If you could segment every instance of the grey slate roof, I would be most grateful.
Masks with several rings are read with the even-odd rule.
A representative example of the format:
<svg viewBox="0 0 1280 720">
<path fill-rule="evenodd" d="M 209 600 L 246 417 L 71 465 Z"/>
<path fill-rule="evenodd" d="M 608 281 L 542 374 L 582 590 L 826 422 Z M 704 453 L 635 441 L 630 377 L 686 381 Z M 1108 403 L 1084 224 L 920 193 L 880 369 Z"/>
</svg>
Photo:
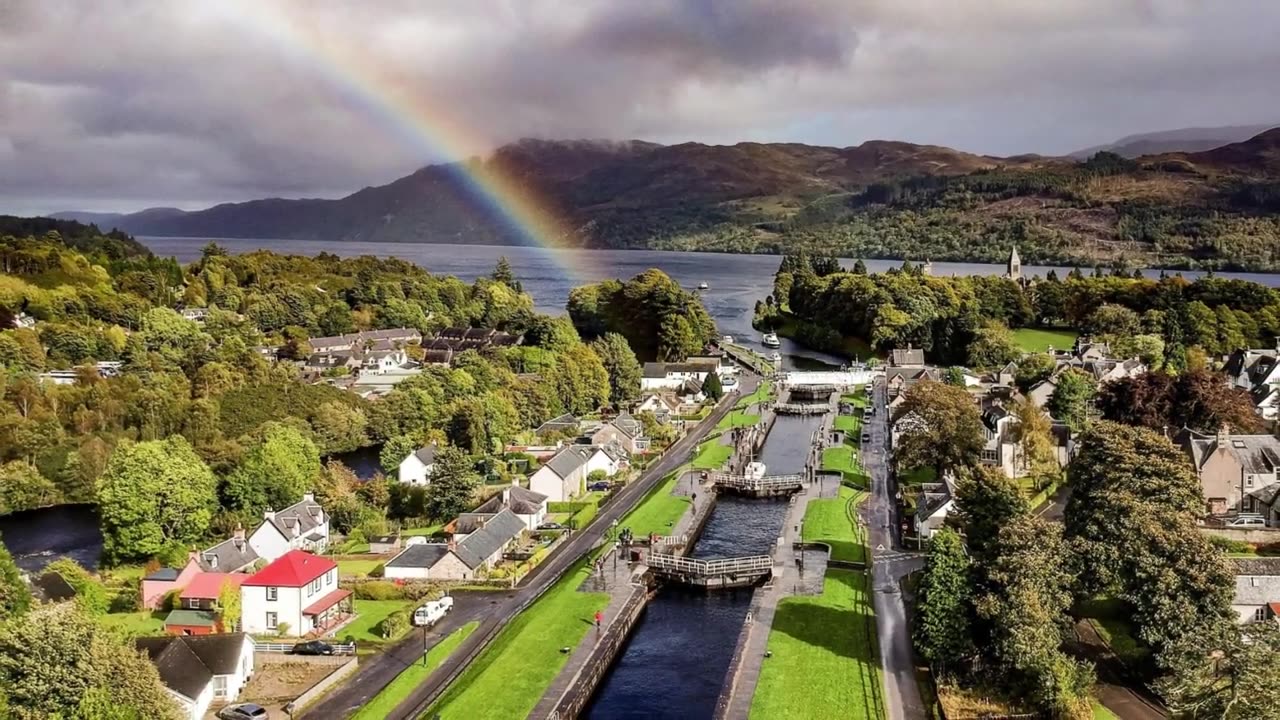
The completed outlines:
<svg viewBox="0 0 1280 720">
<path fill-rule="evenodd" d="M 413 453 L 424 465 L 432 465 L 434 462 L 434 456 L 437 448 L 435 444 L 431 444 L 420 448 Z"/>
<path fill-rule="evenodd" d="M 892 365 L 900 367 L 907 366 L 924 366 L 924 355 L 922 349 L 905 348 L 907 349 L 895 349 L 891 351 L 891 356 L 890 360 Z"/>
<path fill-rule="evenodd" d="M 149 574 L 144 577 L 145 580 L 162 581 L 173 581 L 177 579 L 181 571 L 174 568 L 162 567 Z"/>
<path fill-rule="evenodd" d="M 536 428 L 535 433 L 539 435 L 567 430 L 576 430 L 579 425 L 578 418 L 568 412 L 557 417 L 551 419 L 543 423 Z"/>
<path fill-rule="evenodd" d="M 1280 558 L 1233 558 L 1235 577 L 1235 592 L 1233 603 L 1239 605 L 1259 605 L 1280 601 Z"/>
<path fill-rule="evenodd" d="M 488 518 L 508 509 L 518 515 L 535 515 L 548 497 L 515 484 L 495 494 L 471 511 L 460 515 L 455 521 L 454 532 L 464 534 L 472 532 Z"/>
<path fill-rule="evenodd" d="M 237 540 L 233 538 L 226 540 L 200 552 L 198 562 L 202 569 L 207 571 L 232 572 L 250 565 L 257 561 L 259 557 L 246 540 Z M 213 562 L 212 558 L 216 558 L 217 562 Z"/>
<path fill-rule="evenodd" d="M 544 464 L 562 479 L 568 477 L 587 462 L 593 451 L 590 447 L 576 446 L 571 446 L 561 450 Z"/>
<path fill-rule="evenodd" d="M 1232 454 L 1241 465 L 1246 473 L 1255 474 L 1274 474 L 1280 467 L 1280 439 L 1270 435 L 1234 435 L 1229 435 L 1225 449 Z M 1184 428 L 1179 435 L 1179 442 L 1189 453 L 1196 468 L 1201 468 L 1211 455 L 1219 449 L 1217 436 L 1200 433 Z"/>
<path fill-rule="evenodd" d="M 621 413 L 610 423 L 616 428 L 631 438 L 635 438 L 640 437 L 643 431 L 643 426 L 641 422 L 628 413 Z"/>
<path fill-rule="evenodd" d="M 384 565 L 388 567 L 424 568 L 431 568 L 448 553 L 448 546 L 440 543 L 411 544 Z"/>
<path fill-rule="evenodd" d="M 137 648 L 146 654 L 151 662 L 156 666 L 162 681 L 167 687 L 191 699 L 197 698 L 215 675 L 229 675 L 236 672 L 245 637 L 243 632 L 200 636 L 174 636 L 137 638 L 135 642 Z"/>
<path fill-rule="evenodd" d="M 457 545 L 455 552 L 465 565 L 473 569 L 479 567 L 484 561 L 525 530 L 525 523 L 509 510 L 503 510 Z"/>
<path fill-rule="evenodd" d="M 314 501 L 304 500 L 274 513 L 272 518 L 264 521 L 275 526 L 285 538 L 292 538 L 294 527 L 298 526 L 298 535 L 304 535 L 320 526 L 323 518 L 323 511 L 320 505 Z"/>
</svg>

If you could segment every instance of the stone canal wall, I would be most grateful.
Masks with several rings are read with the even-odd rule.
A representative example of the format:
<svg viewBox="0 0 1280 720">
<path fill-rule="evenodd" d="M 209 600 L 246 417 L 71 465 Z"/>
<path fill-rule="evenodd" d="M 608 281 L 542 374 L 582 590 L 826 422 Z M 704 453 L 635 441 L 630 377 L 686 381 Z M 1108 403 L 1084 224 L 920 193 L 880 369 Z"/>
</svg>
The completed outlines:
<svg viewBox="0 0 1280 720">
<path fill-rule="evenodd" d="M 570 687 L 560 699 L 552 713 L 548 716 L 549 720 L 571 720 L 578 717 L 589 702 L 593 694 L 626 642 L 651 596 L 651 592 L 641 586 L 636 586 L 616 617 L 609 625 L 588 659 L 574 678 Z"/>
</svg>

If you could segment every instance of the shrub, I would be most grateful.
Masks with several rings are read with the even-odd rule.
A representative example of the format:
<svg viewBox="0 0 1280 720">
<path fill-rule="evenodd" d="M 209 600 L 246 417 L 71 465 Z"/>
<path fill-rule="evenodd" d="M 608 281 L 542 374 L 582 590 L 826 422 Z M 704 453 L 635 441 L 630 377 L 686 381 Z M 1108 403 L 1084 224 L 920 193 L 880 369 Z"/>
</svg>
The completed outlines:
<svg viewBox="0 0 1280 720">
<path fill-rule="evenodd" d="M 277 635 L 283 637 L 288 636 L 291 626 L 288 622 L 279 622 L 276 631 Z"/>
<path fill-rule="evenodd" d="M 1209 535 L 1208 538 L 1211 544 L 1219 548 L 1228 553 L 1247 553 L 1253 550 L 1252 546 L 1245 542 L 1215 535 Z"/>
<path fill-rule="evenodd" d="M 353 593 L 357 599 L 374 600 L 381 600 L 402 599 L 404 595 L 401 587 L 390 581 L 382 580 L 372 580 L 358 583 L 353 586 Z"/>
<path fill-rule="evenodd" d="M 388 640 L 396 638 L 408 631 L 410 623 L 407 611 L 398 611 L 389 615 L 380 622 L 377 627 L 380 636 L 384 639 Z"/>
<path fill-rule="evenodd" d="M 49 564 L 46 568 L 46 572 L 54 572 L 63 578 L 75 591 L 76 595 L 75 601 L 86 613 L 97 615 L 107 612 L 110 602 L 105 587 L 86 570 L 74 561 L 68 558 L 61 558 Z"/>
<path fill-rule="evenodd" d="M 372 569 L 369 573 L 369 577 L 376 578 L 382 578 L 385 574 L 385 564 L 380 563 Z"/>
</svg>

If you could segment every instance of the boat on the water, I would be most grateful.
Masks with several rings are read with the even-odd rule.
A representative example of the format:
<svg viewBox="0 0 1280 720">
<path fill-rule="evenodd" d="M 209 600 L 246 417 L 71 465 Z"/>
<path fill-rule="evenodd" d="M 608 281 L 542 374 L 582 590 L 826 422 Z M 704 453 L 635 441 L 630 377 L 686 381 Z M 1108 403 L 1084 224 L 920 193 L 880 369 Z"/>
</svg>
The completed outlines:
<svg viewBox="0 0 1280 720">
<path fill-rule="evenodd" d="M 770 356 L 770 360 L 776 363 L 781 361 L 782 357 L 780 352 L 774 351 Z"/>
<path fill-rule="evenodd" d="M 765 347 L 776 348 L 780 348 L 781 344 L 778 336 L 774 333 L 770 332 L 763 335 L 762 339 L 762 343 Z"/>
<path fill-rule="evenodd" d="M 744 474 L 749 478 L 756 479 L 764 478 L 767 469 L 764 463 L 754 461 L 747 464 Z"/>
<path fill-rule="evenodd" d="M 709 289 L 709 287 L 708 283 L 704 281 L 704 282 L 699 283 L 697 287 L 698 290 L 705 290 Z"/>
<path fill-rule="evenodd" d="M 735 340 L 734 336 L 730 335 L 724 335 L 722 338 L 722 343 L 729 344 L 734 344 Z"/>
</svg>

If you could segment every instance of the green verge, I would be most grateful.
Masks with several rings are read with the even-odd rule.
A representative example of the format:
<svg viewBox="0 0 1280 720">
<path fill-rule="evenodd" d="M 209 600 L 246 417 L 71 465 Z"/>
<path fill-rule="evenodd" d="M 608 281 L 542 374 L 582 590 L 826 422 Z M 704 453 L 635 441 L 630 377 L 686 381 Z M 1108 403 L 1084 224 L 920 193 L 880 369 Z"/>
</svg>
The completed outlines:
<svg viewBox="0 0 1280 720">
<path fill-rule="evenodd" d="M 751 405 L 760 403 L 769 400 L 773 396 L 771 380 L 762 380 L 756 390 L 752 393 L 746 396 L 741 397 L 735 405 L 735 409 L 740 410 L 745 409 Z"/>
<path fill-rule="evenodd" d="M 1092 703 L 1092 716 L 1094 720 L 1119 720 L 1119 717 L 1106 708 L 1095 699 Z"/>
<path fill-rule="evenodd" d="M 844 480 L 861 487 L 868 487 L 868 478 L 856 458 L 854 448 L 848 445 L 825 448 L 822 454 L 822 470 L 833 472 L 840 472 Z"/>
<path fill-rule="evenodd" d="M 760 421 L 761 415 L 747 413 L 739 410 L 733 410 L 717 423 L 716 428 L 722 430 L 730 429 L 755 425 Z"/>
<path fill-rule="evenodd" d="M 862 418 L 852 415 L 838 415 L 833 422 L 833 429 L 844 432 L 849 437 L 856 438 L 860 432 L 862 427 Z"/>
<path fill-rule="evenodd" d="M 672 528 L 686 512 L 691 502 L 690 497 L 671 495 L 680 477 L 681 472 L 673 472 L 667 476 L 650 491 L 641 502 L 619 521 L 619 527 L 630 528 L 636 537 L 642 537 L 651 534 L 669 534 Z"/>
<path fill-rule="evenodd" d="M 699 470 L 709 470 L 718 469 L 727 462 L 732 455 L 732 446 L 721 444 L 717 438 L 703 442 L 699 447 L 697 454 L 692 463 L 693 468 Z"/>
<path fill-rule="evenodd" d="M 338 636 L 345 642 L 348 635 L 359 643 L 383 643 L 395 641 L 407 634 L 408 630 L 398 636 L 384 639 L 378 631 L 378 626 L 385 618 L 398 611 L 411 612 L 418 605 L 416 601 L 400 599 L 390 600 L 370 600 L 355 598 L 353 604 L 357 617 L 348 625 L 338 631 Z"/>
<path fill-rule="evenodd" d="M 804 542 L 821 542 L 831 546 L 831 559 L 840 561 L 866 562 L 866 529 L 857 521 L 857 506 L 866 497 L 866 493 L 841 485 L 838 498 L 816 499 L 809 502 L 802 523 L 802 538 Z"/>
<path fill-rule="evenodd" d="M 590 576 L 590 567 L 585 557 L 529 608 L 514 618 L 426 713 L 424 717 L 435 717 L 437 713 L 442 720 L 503 719 L 528 716 L 569 659 L 570 654 L 559 652 L 562 647 L 576 647 L 591 628 L 593 615 L 607 606 L 609 597 L 606 593 L 581 593 L 577 589 Z"/>
<path fill-rule="evenodd" d="M 473 621 L 461 627 L 439 642 L 427 652 L 425 663 L 415 663 L 404 670 L 389 684 L 354 715 L 351 720 L 379 720 L 389 716 L 400 703 L 456 650 L 459 645 L 478 627 L 478 621 Z"/>
<path fill-rule="evenodd" d="M 882 683 L 868 577 L 859 571 L 830 569 L 826 575 L 823 594 L 817 597 L 788 597 L 779 602 L 768 640 L 769 657 L 765 658 L 749 715 L 752 720 L 797 719 L 831 717 L 880 720 L 883 716 Z"/>
<path fill-rule="evenodd" d="M 337 565 L 340 576 L 366 576 L 374 569 L 385 562 L 391 556 L 385 557 L 380 556 L 375 558 L 341 559 L 335 561 Z"/>
<path fill-rule="evenodd" d="M 1074 346 L 1079 333 L 1073 330 L 1065 329 L 1021 328 L 1013 330 L 1014 338 L 1019 347 L 1025 352 L 1032 353 L 1040 353 L 1045 352 L 1051 347 L 1059 350 L 1068 349 Z"/>
</svg>

